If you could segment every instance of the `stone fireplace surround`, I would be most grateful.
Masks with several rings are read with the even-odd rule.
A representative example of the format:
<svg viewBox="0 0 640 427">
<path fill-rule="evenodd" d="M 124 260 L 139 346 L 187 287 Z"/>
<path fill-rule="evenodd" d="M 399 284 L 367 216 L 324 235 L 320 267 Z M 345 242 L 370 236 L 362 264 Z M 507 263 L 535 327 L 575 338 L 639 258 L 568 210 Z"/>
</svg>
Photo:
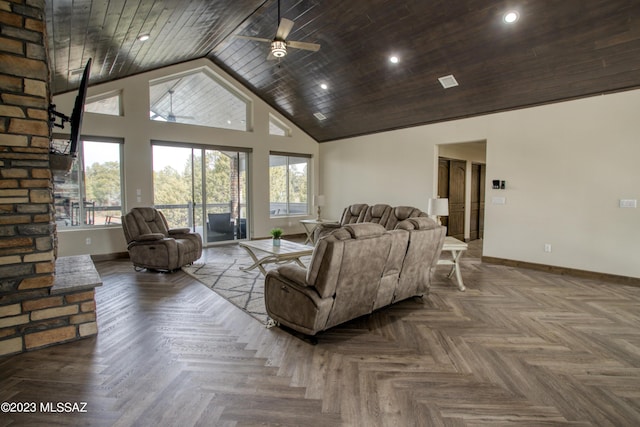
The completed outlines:
<svg viewBox="0 0 640 427">
<path fill-rule="evenodd" d="M 49 166 L 49 148 L 50 132 L 48 118 L 48 107 L 51 101 L 44 0 L 0 0 L 0 122 L 0 356 L 18 353 L 96 335 L 98 330 L 96 319 L 95 287 L 102 284 L 89 256 L 56 258 L 56 233 L 54 216 L 52 173 Z"/>
</svg>

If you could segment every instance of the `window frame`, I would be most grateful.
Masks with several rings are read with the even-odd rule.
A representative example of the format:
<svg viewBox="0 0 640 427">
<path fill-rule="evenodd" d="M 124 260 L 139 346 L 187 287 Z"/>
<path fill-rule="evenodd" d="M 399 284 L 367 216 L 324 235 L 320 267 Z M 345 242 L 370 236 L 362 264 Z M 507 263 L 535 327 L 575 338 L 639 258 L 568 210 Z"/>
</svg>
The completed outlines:
<svg viewBox="0 0 640 427">
<path fill-rule="evenodd" d="M 283 214 L 270 214 L 269 218 L 300 217 L 311 215 L 311 168 L 313 156 L 311 154 L 270 151 L 269 154 L 269 175 L 271 172 L 271 156 L 286 157 L 285 165 L 286 177 L 285 176 L 286 190 L 286 212 Z M 291 213 L 290 204 L 290 178 L 289 174 L 290 168 L 290 158 L 303 158 L 307 159 L 306 182 L 307 189 L 306 194 L 306 213 Z M 271 212 L 271 203 L 272 205 L 271 195 L 269 195 L 269 209 Z M 271 177 L 269 177 L 269 194 L 271 194 Z"/>
<path fill-rule="evenodd" d="M 81 135 L 76 158 L 75 161 L 78 165 L 78 177 L 77 182 L 79 198 L 86 199 L 86 168 L 84 155 L 85 147 L 85 142 L 110 143 L 117 144 L 118 149 L 120 188 L 120 211 L 123 215 L 126 211 L 125 182 L 124 151 L 124 139 L 115 137 L 93 136 Z M 121 226 L 120 222 L 96 224 L 95 219 L 93 224 L 80 223 L 77 225 L 64 225 L 57 227 L 58 231 L 67 231 L 83 229 L 89 229 L 109 227 L 117 227 Z M 87 212 L 83 203 L 78 203 L 78 218 L 86 218 Z M 68 140 L 68 135 L 58 134 L 53 134 L 51 139 L 58 140 Z M 53 193 L 55 198 L 56 190 L 54 181 Z"/>
</svg>

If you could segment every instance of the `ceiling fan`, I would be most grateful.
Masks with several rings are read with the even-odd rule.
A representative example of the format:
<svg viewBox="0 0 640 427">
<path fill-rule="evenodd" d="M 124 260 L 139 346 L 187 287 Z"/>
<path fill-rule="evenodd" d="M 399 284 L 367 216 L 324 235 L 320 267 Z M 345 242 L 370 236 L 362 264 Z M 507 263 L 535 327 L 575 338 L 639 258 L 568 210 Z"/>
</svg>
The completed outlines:
<svg viewBox="0 0 640 427">
<path fill-rule="evenodd" d="M 269 39 L 249 36 L 235 35 L 235 37 L 255 41 L 270 43 L 270 50 L 266 60 L 271 60 L 283 58 L 287 53 L 287 48 L 292 48 L 313 51 L 317 51 L 321 48 L 319 44 L 313 43 L 285 40 L 294 26 L 294 21 L 280 17 L 280 0 L 278 0 L 278 20 L 279 24 L 274 39 Z"/>
<path fill-rule="evenodd" d="M 169 89 L 167 92 L 169 95 L 169 112 L 166 117 L 166 121 L 169 122 L 176 122 L 177 117 L 178 118 L 187 119 L 194 119 L 194 117 L 192 116 L 183 116 L 175 115 L 173 111 L 173 95 L 175 91 L 173 89 Z M 154 120 L 158 118 L 158 117 L 162 117 L 162 115 L 155 113 L 151 118 L 151 120 Z"/>
</svg>

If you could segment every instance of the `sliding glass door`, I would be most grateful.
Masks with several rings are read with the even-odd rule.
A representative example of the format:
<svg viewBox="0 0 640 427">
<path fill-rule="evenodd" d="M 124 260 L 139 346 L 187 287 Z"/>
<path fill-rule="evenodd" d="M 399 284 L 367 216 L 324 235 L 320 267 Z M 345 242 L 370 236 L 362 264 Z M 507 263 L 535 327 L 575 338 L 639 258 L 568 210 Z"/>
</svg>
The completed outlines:
<svg viewBox="0 0 640 427">
<path fill-rule="evenodd" d="M 163 211 L 171 227 L 188 227 L 202 235 L 204 244 L 225 242 L 247 238 L 247 188 L 248 152 L 197 146 L 175 145 L 163 142 L 153 144 L 154 196 L 154 205 Z"/>
<path fill-rule="evenodd" d="M 206 201 L 204 208 L 204 217 L 207 227 L 207 241 L 211 242 L 235 240 L 247 238 L 247 153 L 232 151 L 225 151 L 206 149 L 204 153 L 204 174 L 203 178 L 204 188 L 203 194 Z"/>
</svg>

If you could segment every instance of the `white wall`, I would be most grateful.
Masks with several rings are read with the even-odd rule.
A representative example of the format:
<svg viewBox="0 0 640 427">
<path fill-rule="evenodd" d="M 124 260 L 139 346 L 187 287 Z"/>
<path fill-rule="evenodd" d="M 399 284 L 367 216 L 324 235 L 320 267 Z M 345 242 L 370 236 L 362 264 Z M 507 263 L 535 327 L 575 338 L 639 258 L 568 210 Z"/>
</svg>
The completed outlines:
<svg viewBox="0 0 640 427">
<path fill-rule="evenodd" d="M 412 205 L 426 210 L 427 198 L 435 194 L 438 144 L 485 140 L 487 169 L 484 252 L 487 256 L 640 278 L 640 209 L 623 209 L 618 207 L 619 199 L 640 199 L 640 119 L 640 90 L 625 92 L 460 120 L 394 131 L 320 144 L 320 192 L 326 196 L 326 217 L 338 218 L 344 207 L 352 203 L 380 203 Z M 506 180 L 506 190 L 491 190 L 491 179 Z M 492 197 L 506 197 L 506 205 L 492 205 Z M 544 243 L 552 244 L 552 253 L 544 253 Z"/>
<path fill-rule="evenodd" d="M 249 147 L 253 149 L 250 159 L 250 186 L 249 191 L 251 227 L 252 237 L 266 237 L 272 227 L 282 227 L 286 234 L 305 232 L 297 220 L 315 216 L 269 219 L 269 154 L 270 150 L 308 154 L 313 156 L 311 171 L 311 188 L 317 188 L 318 154 L 318 143 L 287 120 L 209 61 L 202 59 L 104 84 L 89 87 L 88 97 L 122 89 L 124 116 L 120 117 L 86 113 L 83 120 L 82 135 L 119 137 L 124 139 L 125 206 L 127 210 L 137 206 L 149 206 L 153 204 L 152 160 L 151 141 L 157 140 L 219 145 L 234 147 Z M 253 130 L 246 132 L 153 121 L 149 120 L 149 81 L 201 67 L 208 67 L 253 101 Z M 59 256 L 82 254 L 110 254 L 127 251 L 121 226 L 63 229 L 58 230 Z M 275 116 L 292 129 L 291 137 L 269 136 L 269 112 Z M 61 112 L 72 112 L 76 92 L 55 96 L 53 102 Z M 141 201 L 137 201 L 136 189 L 142 189 Z M 91 244 L 87 244 L 87 238 L 91 238 Z"/>
</svg>

